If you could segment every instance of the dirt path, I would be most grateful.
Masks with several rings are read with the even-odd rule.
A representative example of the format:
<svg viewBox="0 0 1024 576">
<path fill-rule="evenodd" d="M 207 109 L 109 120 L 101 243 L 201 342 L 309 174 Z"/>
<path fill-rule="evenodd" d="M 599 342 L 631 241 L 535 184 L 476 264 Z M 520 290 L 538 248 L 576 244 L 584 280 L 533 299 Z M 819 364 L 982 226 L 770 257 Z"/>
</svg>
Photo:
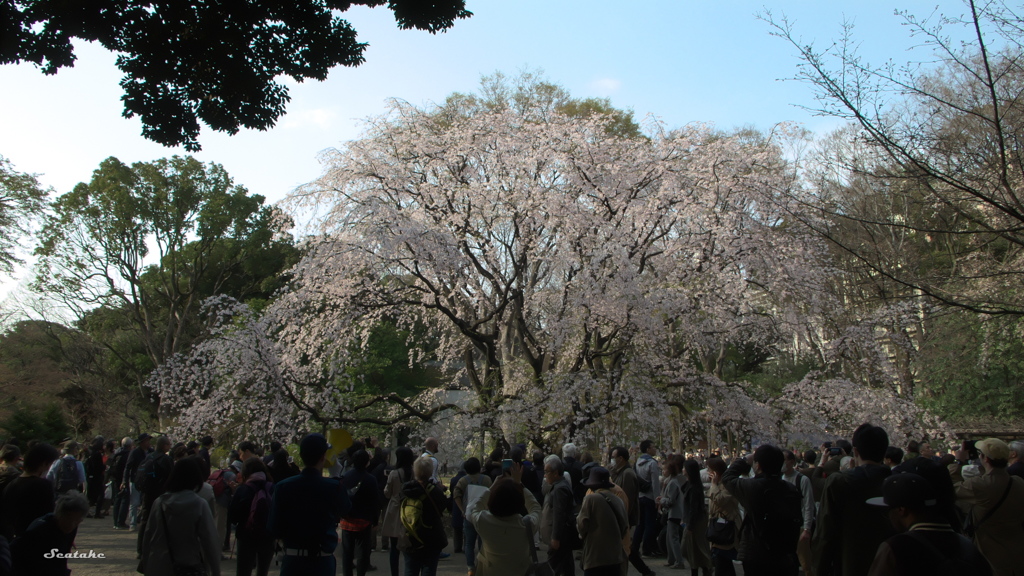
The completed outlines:
<svg viewBox="0 0 1024 576">
<path fill-rule="evenodd" d="M 136 569 L 138 562 L 135 551 L 137 533 L 113 530 L 110 517 L 98 520 L 89 518 L 85 519 L 79 529 L 76 541 L 76 549 L 79 554 L 88 554 L 90 550 L 97 554 L 103 554 L 105 558 L 72 558 L 67 561 L 73 576 L 138 576 Z M 466 576 L 465 557 L 461 554 L 454 554 L 448 559 L 440 562 L 438 568 L 438 576 Z M 371 555 L 371 564 L 378 567 L 377 571 L 369 572 L 369 576 L 390 576 L 388 552 L 377 551 Z M 232 558 L 221 562 L 221 572 L 223 576 L 233 576 L 236 571 L 236 561 Z M 270 573 L 275 575 L 279 573 L 279 566 L 272 564 Z M 341 574 L 340 565 L 337 573 Z"/>
</svg>

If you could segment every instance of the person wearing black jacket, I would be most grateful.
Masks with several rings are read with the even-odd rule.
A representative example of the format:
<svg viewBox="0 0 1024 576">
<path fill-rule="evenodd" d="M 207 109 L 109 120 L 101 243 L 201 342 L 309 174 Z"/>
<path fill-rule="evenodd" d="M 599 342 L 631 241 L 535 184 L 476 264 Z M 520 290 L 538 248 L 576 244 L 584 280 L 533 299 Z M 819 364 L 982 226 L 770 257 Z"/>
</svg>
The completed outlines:
<svg viewBox="0 0 1024 576">
<path fill-rule="evenodd" d="M 464 553 L 464 524 L 467 522 L 461 508 L 456 504 L 454 496 L 458 484 L 462 478 L 467 476 L 464 462 L 460 467 L 458 473 L 449 481 L 449 499 L 448 510 L 450 511 L 454 542 L 453 553 Z"/>
<path fill-rule="evenodd" d="M 273 483 L 270 479 L 268 469 L 259 457 L 251 457 L 243 463 L 240 475 L 240 482 L 234 492 L 228 510 L 228 525 L 236 525 L 237 561 L 237 576 L 250 576 L 254 567 L 258 576 L 267 576 L 274 553 L 275 543 L 274 539 L 266 529 L 265 525 L 251 528 L 248 526 L 254 498 L 260 490 L 273 490 Z"/>
<path fill-rule="evenodd" d="M 149 468 L 149 473 L 145 485 L 139 487 L 142 493 L 142 504 L 139 511 L 138 526 L 137 553 L 141 559 L 143 551 L 143 545 L 145 530 L 145 525 L 149 517 L 153 504 L 165 491 L 165 484 L 174 466 L 174 461 L 168 454 L 172 445 L 171 440 L 166 436 L 159 436 L 156 442 L 156 450 L 147 456 L 145 460 L 138 466 L 143 469 Z"/>
<path fill-rule="evenodd" d="M 541 538 L 549 544 L 548 553 L 548 562 L 556 576 L 574 576 L 575 568 L 573 557 L 573 550 L 582 547 L 573 514 L 574 504 L 574 496 L 571 488 L 564 477 L 564 463 L 554 455 L 545 460 L 544 467 L 544 481 L 551 487 L 545 498 L 540 526 Z"/>
<path fill-rule="evenodd" d="M 100 519 L 104 517 L 102 512 L 105 495 L 106 464 L 103 459 L 105 439 L 101 436 L 94 439 L 89 451 L 89 455 L 84 463 L 86 478 L 86 491 L 89 502 L 94 508 L 93 518 Z"/>
<path fill-rule="evenodd" d="M 378 521 L 381 509 L 377 479 L 367 471 L 367 465 L 370 459 L 369 454 L 364 450 L 359 450 L 352 455 L 351 460 L 352 468 L 345 473 L 341 480 L 342 490 L 348 492 L 352 505 L 350 511 L 341 518 L 342 571 L 344 576 L 352 576 L 354 563 L 357 576 L 365 576 L 370 564 L 372 525 Z"/>
<path fill-rule="evenodd" d="M 796 542 L 798 537 L 801 514 L 801 496 L 798 488 L 782 479 L 781 474 L 785 456 L 780 448 L 770 445 L 761 445 L 746 459 L 736 459 L 722 477 L 721 483 L 727 491 L 735 497 L 747 512 L 740 530 L 743 549 L 741 553 L 744 573 L 749 576 L 793 576 L 797 575 Z M 766 538 L 786 530 L 784 526 L 762 524 L 767 516 L 766 512 L 772 504 L 768 501 L 787 502 L 793 509 L 788 511 L 796 521 L 795 536 L 790 550 L 774 550 Z M 753 467 L 755 478 L 745 478 Z"/>
<path fill-rule="evenodd" d="M 128 516 L 130 493 L 125 481 L 125 473 L 134 442 L 131 438 L 125 437 L 122 441 L 121 447 L 115 452 L 107 472 L 111 487 L 113 499 L 112 508 L 113 524 L 114 530 L 124 530 L 129 528 L 126 524 Z"/>
<path fill-rule="evenodd" d="M 135 485 L 135 478 L 138 467 L 151 451 L 151 436 L 143 432 L 138 438 L 136 447 L 130 453 L 126 465 L 122 481 L 121 490 L 128 490 L 130 494 L 128 518 L 130 529 L 135 530 L 138 526 L 139 508 L 142 502 L 142 496 L 141 487 Z"/>
<path fill-rule="evenodd" d="M 443 487 L 436 486 L 431 480 L 433 473 L 433 460 L 428 457 L 420 457 L 413 464 L 414 479 L 405 483 L 402 488 L 403 498 L 426 499 L 423 506 L 423 530 L 419 536 L 424 540 L 421 547 L 402 550 L 406 569 L 405 573 L 409 576 L 431 575 L 436 574 L 437 565 L 441 552 L 448 544 L 442 520 L 442 511 L 447 503 Z"/>
<path fill-rule="evenodd" d="M 573 491 L 575 511 L 578 510 L 586 494 L 587 490 L 582 484 L 583 478 L 583 464 L 578 461 L 579 451 L 575 444 L 568 443 L 562 446 L 562 457 L 565 468 L 570 477 L 570 485 Z"/>
<path fill-rule="evenodd" d="M 70 491 L 57 498 L 54 512 L 46 514 L 34 520 L 25 532 L 11 543 L 10 547 L 12 570 L 12 576 L 66 576 L 70 573 L 65 555 L 69 554 L 74 542 L 78 527 L 89 511 L 89 503 L 86 497 L 76 491 Z"/>
</svg>

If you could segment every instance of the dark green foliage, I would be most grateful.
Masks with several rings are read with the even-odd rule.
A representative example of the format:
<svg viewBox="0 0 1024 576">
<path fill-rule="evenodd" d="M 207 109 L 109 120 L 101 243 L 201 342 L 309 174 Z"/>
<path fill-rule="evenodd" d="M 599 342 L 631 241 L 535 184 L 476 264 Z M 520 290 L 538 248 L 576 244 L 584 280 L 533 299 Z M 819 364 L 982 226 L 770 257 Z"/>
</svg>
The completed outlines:
<svg viewBox="0 0 1024 576">
<path fill-rule="evenodd" d="M 51 404 L 42 409 L 27 408 L 19 407 L 0 423 L 0 427 L 8 437 L 17 438 L 23 447 L 29 440 L 36 440 L 52 444 L 56 444 L 67 438 L 70 432 L 70 428 L 66 422 L 61 410 L 56 404 Z"/>
<path fill-rule="evenodd" d="M 1019 321 L 1004 317 L 983 318 L 966 312 L 948 312 L 934 317 L 930 323 L 928 337 L 920 352 L 918 402 L 946 418 L 955 421 L 991 419 L 1002 421 L 1018 420 L 1024 416 L 1024 346 L 1019 333 Z"/>
<path fill-rule="evenodd" d="M 199 150 L 200 121 L 216 130 L 234 134 L 241 127 L 264 130 L 273 126 L 290 99 L 287 87 L 276 79 L 287 75 L 300 82 L 306 79 L 324 80 L 335 65 L 357 66 L 363 62 L 367 44 L 357 42 L 355 29 L 335 12 L 345 12 L 351 5 L 384 6 L 385 0 L 321 0 L 206 2 L 183 0 L 102 0 L 67 2 L 48 0 L 11 0 L 0 3 L 0 64 L 34 62 L 48 75 L 74 64 L 73 39 L 93 41 L 118 54 L 117 67 L 125 74 L 121 81 L 125 117 L 141 116 L 144 136 L 167 146 L 183 145 L 189 151 Z M 401 29 L 417 28 L 434 33 L 450 28 L 456 19 L 469 17 L 464 0 L 391 0 L 386 3 Z"/>
<path fill-rule="evenodd" d="M 436 384 L 437 371 L 429 368 L 422 362 L 409 366 L 409 358 L 412 345 L 409 339 L 410 334 L 408 330 L 400 329 L 390 322 L 381 322 L 373 327 L 365 347 L 354 354 L 360 360 L 350 368 L 349 374 L 357 383 L 355 387 L 356 391 L 371 395 L 395 393 L 403 397 L 411 397 L 428 387 Z"/>
<path fill-rule="evenodd" d="M 143 384 L 150 371 L 177 353 L 186 352 L 202 328 L 198 313 L 204 299 L 221 293 L 262 306 L 287 280 L 284 272 L 300 257 L 287 230 L 291 220 L 236 184 L 219 164 L 203 164 L 190 157 L 176 157 L 127 166 L 115 158 L 106 159 L 90 180 L 57 199 L 40 237 L 38 273 L 35 288 L 79 312 L 77 325 L 101 350 L 88 370 L 101 375 L 109 390 L 117 394 L 149 398 Z"/>
</svg>

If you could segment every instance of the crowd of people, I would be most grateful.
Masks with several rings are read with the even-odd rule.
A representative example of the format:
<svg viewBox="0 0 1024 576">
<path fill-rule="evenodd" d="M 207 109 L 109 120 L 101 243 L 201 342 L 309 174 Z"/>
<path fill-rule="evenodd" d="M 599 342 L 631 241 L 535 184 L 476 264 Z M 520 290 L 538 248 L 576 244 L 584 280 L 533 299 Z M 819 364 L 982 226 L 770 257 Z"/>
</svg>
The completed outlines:
<svg viewBox="0 0 1024 576">
<path fill-rule="evenodd" d="M 655 576 L 651 565 L 663 558 L 665 570 L 691 570 L 691 576 L 775 575 L 842 576 L 937 574 L 1014 576 L 1024 574 L 1016 556 L 1024 547 L 1024 442 L 989 438 L 941 455 L 927 441 L 892 447 L 885 429 L 864 423 L 852 435 L 804 452 L 763 444 L 746 454 L 664 452 L 651 440 L 592 453 L 568 442 L 558 453 L 528 452 L 526 445 L 499 446 L 485 458 L 466 457 L 453 477 L 441 480 L 450 458 L 439 461 L 440 441 L 427 437 L 421 447 L 382 448 L 372 437 L 356 441 L 329 461 L 331 446 L 322 434 L 307 434 L 297 446 L 302 469 L 278 442 L 264 448 L 248 441 L 239 442 L 222 467 L 211 462 L 212 436 L 186 444 L 144 434 L 117 442 L 97 438 L 85 449 L 71 440 L 58 449 L 45 443 L 7 444 L 0 449 L 0 575 L 68 575 L 68 556 L 82 521 L 112 517 L 112 529 L 136 531 L 138 571 L 148 576 L 220 575 L 222 558 L 235 557 L 238 576 L 267 575 L 276 557 L 283 575 L 336 575 L 339 554 L 343 576 L 364 576 L 373 570 L 371 550 L 387 550 L 391 576 L 434 576 L 441 558 L 464 559 L 468 576 L 575 576 L 625 576 L 631 565 L 641 576 Z"/>
</svg>

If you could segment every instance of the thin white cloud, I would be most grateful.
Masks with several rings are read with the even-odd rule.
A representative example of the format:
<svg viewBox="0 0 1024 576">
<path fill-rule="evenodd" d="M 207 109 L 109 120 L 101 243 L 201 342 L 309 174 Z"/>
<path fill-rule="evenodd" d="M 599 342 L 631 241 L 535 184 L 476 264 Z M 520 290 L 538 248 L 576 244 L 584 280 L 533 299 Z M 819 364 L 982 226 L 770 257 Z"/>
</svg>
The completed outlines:
<svg viewBox="0 0 1024 576">
<path fill-rule="evenodd" d="M 335 111 L 325 108 L 317 108 L 306 110 L 296 110 L 288 113 L 282 122 L 281 127 L 288 129 L 313 127 L 323 130 L 329 129 L 337 115 Z"/>
<path fill-rule="evenodd" d="M 612 78 L 601 78 L 590 83 L 590 89 L 602 96 L 608 96 L 620 89 L 622 84 L 619 80 Z"/>
</svg>

